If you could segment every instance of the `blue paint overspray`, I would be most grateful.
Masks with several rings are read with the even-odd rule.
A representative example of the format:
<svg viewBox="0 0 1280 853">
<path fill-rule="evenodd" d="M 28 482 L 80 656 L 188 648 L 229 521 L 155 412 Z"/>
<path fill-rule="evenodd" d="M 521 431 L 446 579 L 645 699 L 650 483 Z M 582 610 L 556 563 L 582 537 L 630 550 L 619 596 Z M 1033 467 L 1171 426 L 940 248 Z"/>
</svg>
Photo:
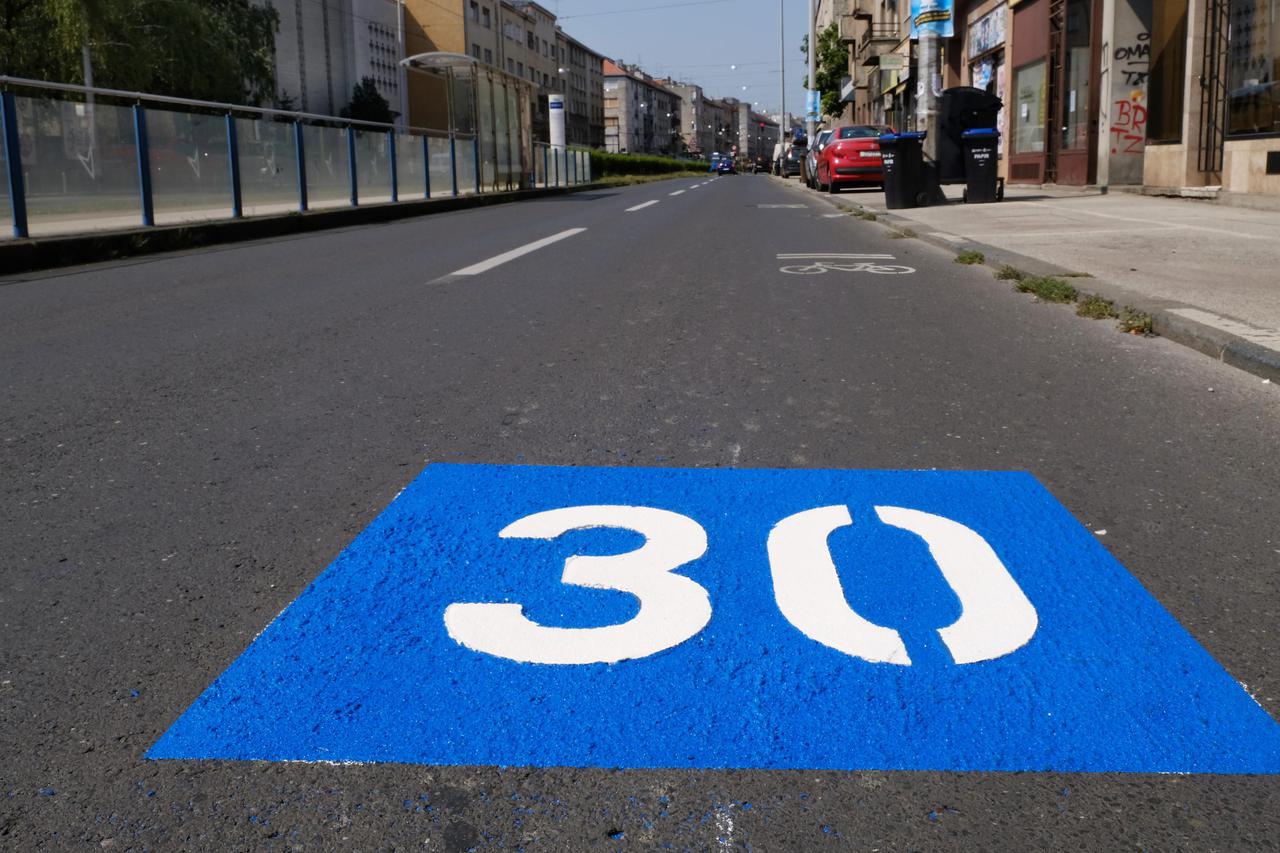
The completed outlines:
<svg viewBox="0 0 1280 853">
<path fill-rule="evenodd" d="M 1280 726 L 1032 476 L 1021 473 L 739 470 L 431 465 L 210 686 L 148 752 L 150 759 L 226 759 L 529 766 L 1280 773 Z M 683 643 L 653 655 L 611 664 L 559 665 L 521 663 L 465 648 L 446 633 L 443 611 L 455 602 L 517 602 L 534 622 L 563 628 L 623 623 L 638 612 L 633 595 L 561 584 L 566 557 L 625 553 L 642 544 L 637 533 L 603 528 L 576 531 L 549 541 L 499 538 L 498 532 L 519 518 L 551 509 L 584 505 L 649 506 L 687 515 L 707 531 L 706 554 L 676 571 L 707 589 L 713 612 L 705 628 Z M 984 537 L 1035 609 L 1039 625 L 1026 645 L 996 659 L 957 666 L 939 641 L 937 629 L 955 621 L 962 608 L 919 538 L 878 521 L 875 506 L 905 507 L 950 518 Z M 774 597 L 766 543 L 773 525 L 796 512 L 845 505 L 854 523 L 833 533 L 828 542 L 849 605 L 868 620 L 898 629 L 911 655 L 912 665 L 872 664 L 815 642 L 784 618 Z"/>
</svg>

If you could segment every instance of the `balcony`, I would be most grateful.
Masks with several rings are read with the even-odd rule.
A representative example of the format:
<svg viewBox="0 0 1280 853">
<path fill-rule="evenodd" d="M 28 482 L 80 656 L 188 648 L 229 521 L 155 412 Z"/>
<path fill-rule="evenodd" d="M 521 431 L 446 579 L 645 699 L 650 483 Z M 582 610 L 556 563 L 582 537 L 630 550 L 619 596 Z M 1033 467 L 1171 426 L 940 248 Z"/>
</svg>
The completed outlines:
<svg viewBox="0 0 1280 853">
<path fill-rule="evenodd" d="M 895 44 L 901 39 L 900 29 L 897 23 L 879 22 L 868 23 L 862 33 L 859 43 L 859 52 L 865 52 L 870 45 Z"/>
</svg>

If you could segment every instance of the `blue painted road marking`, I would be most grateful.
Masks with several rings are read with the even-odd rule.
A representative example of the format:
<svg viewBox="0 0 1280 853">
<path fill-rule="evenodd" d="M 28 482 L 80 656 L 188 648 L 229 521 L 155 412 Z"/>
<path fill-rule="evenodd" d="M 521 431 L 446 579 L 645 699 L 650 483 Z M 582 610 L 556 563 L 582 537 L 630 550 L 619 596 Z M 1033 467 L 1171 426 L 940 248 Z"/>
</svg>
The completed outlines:
<svg viewBox="0 0 1280 853">
<path fill-rule="evenodd" d="M 314 581 L 193 704 L 147 753 L 151 759 L 228 759 L 538 766 L 1280 773 L 1280 727 L 1030 475 L 1015 473 L 554 468 L 431 465 Z"/>
</svg>

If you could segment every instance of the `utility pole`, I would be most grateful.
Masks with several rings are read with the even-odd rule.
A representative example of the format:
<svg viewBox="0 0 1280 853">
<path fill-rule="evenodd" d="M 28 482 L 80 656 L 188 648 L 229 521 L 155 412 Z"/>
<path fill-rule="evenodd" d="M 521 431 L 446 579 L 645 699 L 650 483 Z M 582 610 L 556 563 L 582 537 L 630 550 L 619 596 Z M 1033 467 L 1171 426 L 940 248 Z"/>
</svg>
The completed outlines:
<svg viewBox="0 0 1280 853">
<path fill-rule="evenodd" d="M 917 129 L 927 131 L 924 147 L 925 160 L 936 162 L 938 146 L 938 117 L 937 94 L 934 86 L 938 65 L 938 34 L 931 25 L 919 29 L 918 50 L 918 70 Z"/>
<path fill-rule="evenodd" d="M 780 42 L 780 142 L 785 143 L 786 112 L 785 81 L 785 15 L 784 0 L 779 0 L 780 22 L 779 28 Z"/>
<path fill-rule="evenodd" d="M 809 65 L 808 74 L 808 84 L 806 94 L 806 122 L 807 136 L 809 145 L 813 145 L 816 129 L 817 118 L 812 107 L 816 87 L 817 49 L 815 0 L 809 0 L 809 12 L 808 61 Z"/>
</svg>

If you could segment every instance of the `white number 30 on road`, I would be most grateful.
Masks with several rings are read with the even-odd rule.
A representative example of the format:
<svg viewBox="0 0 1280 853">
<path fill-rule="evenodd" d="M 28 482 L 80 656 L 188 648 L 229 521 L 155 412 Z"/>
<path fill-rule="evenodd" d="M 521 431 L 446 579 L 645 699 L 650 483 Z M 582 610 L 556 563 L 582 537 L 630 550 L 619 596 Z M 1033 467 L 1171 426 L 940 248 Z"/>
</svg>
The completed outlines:
<svg viewBox="0 0 1280 853">
<path fill-rule="evenodd" d="M 620 528 L 642 534 L 647 541 L 635 551 L 613 556 L 572 556 L 566 560 L 562 580 L 565 584 L 630 593 L 640 601 L 637 615 L 625 623 L 595 628 L 562 628 L 537 624 L 523 615 L 523 605 L 512 603 L 455 603 L 445 609 L 444 622 L 450 637 L 469 649 L 521 662 L 559 665 L 609 663 L 645 657 L 679 645 L 697 635 L 711 619 L 712 609 L 707 589 L 673 571 L 701 557 L 708 550 L 705 530 L 690 517 L 657 508 L 609 505 L 560 508 L 525 516 L 500 531 L 499 537 L 551 540 L 571 531 L 594 528 Z M 827 544 L 831 532 L 854 523 L 846 506 L 826 506 L 797 513 L 778 522 L 767 537 L 775 599 L 783 616 L 802 633 L 818 643 L 869 662 L 909 666 L 911 661 L 899 632 L 868 621 L 849 607 Z M 876 506 L 879 521 L 921 537 L 963 607 L 959 619 L 938 632 L 956 664 L 969 664 L 1009 655 L 1030 641 L 1039 625 L 1036 611 L 988 543 L 972 529 L 945 517 L 910 509 Z"/>
</svg>

